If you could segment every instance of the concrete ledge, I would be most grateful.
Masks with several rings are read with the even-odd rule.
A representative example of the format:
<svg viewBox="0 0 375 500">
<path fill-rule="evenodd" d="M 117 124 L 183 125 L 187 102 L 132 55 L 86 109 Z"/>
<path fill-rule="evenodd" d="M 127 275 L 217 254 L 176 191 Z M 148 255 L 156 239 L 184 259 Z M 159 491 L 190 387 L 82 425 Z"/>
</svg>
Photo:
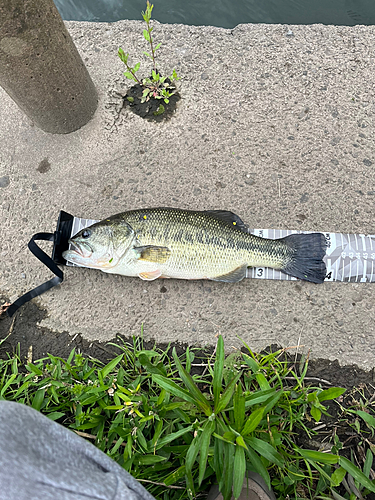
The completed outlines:
<svg viewBox="0 0 375 500">
<path fill-rule="evenodd" d="M 119 46 L 130 53 L 135 63 L 144 59 L 141 21 L 122 21 L 111 24 L 67 22 L 68 27 L 99 92 L 100 102 L 94 119 L 80 130 L 65 136 L 49 135 L 34 127 L 4 92 L 0 92 L 3 123 L 0 132 L 0 224 L 1 232 L 0 291 L 13 299 L 50 277 L 48 271 L 27 251 L 27 243 L 34 232 L 54 230 L 60 208 L 78 216 L 98 219 L 127 209 L 163 205 L 199 209 L 220 208 L 234 211 L 251 226 L 362 233 L 374 233 L 375 170 L 374 113 L 375 70 L 374 65 L 375 27 L 240 25 L 234 29 L 155 24 L 155 39 L 163 43 L 159 58 L 160 69 L 166 73 L 175 68 L 180 76 L 179 89 L 182 97 L 176 114 L 168 123 L 154 124 L 121 110 L 121 93 L 130 85 L 121 74 L 124 68 L 116 53 Z M 301 283 L 246 280 L 238 284 L 160 280 L 149 282 L 101 273 L 93 270 L 68 269 L 65 283 L 36 300 L 49 314 L 41 323 L 52 330 L 83 334 L 86 339 L 108 340 L 118 334 L 138 334 L 143 321 L 146 339 L 214 344 L 218 333 L 224 334 L 226 346 L 240 345 L 239 335 L 255 350 L 276 342 L 287 347 L 299 343 L 312 350 L 312 356 L 334 359 L 368 369 L 374 367 L 375 331 L 374 320 L 375 284 Z M 147 75 L 147 61 L 141 67 Z"/>
</svg>

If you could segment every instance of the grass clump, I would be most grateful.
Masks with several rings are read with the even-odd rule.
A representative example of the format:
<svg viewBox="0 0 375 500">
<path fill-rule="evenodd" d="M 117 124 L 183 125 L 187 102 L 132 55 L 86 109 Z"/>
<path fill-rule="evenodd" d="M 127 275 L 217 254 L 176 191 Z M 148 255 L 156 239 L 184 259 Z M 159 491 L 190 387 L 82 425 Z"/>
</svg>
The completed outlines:
<svg viewBox="0 0 375 500">
<path fill-rule="evenodd" d="M 315 423 L 329 417 L 328 405 L 342 397 L 345 389 L 333 387 L 325 389 L 308 385 L 306 379 L 307 361 L 292 365 L 283 359 L 284 350 L 256 355 L 247 345 L 246 352 L 238 351 L 225 358 L 223 340 L 220 335 L 214 355 L 199 357 L 198 351 L 188 348 L 180 355 L 173 349 L 145 349 L 141 338 L 133 338 L 133 342 L 115 346 L 121 353 L 105 365 L 94 359 L 85 358 L 73 349 L 67 360 L 51 355 L 32 363 L 22 364 L 18 356 L 0 361 L 0 398 L 19 402 L 29 405 L 93 442 L 141 482 L 157 499 L 174 500 L 189 498 L 202 498 L 217 477 L 225 500 L 229 500 L 232 494 L 238 498 L 247 469 L 258 472 L 279 498 L 352 500 L 366 496 L 375 490 L 372 474 L 375 423 L 371 404 L 349 409 L 340 408 L 340 421 L 354 417 L 353 427 L 367 446 L 362 462 L 356 465 L 354 457 L 350 455 L 334 430 L 324 438 L 327 451 L 308 449 L 301 444 L 303 440 L 312 441 L 318 434 Z"/>
</svg>

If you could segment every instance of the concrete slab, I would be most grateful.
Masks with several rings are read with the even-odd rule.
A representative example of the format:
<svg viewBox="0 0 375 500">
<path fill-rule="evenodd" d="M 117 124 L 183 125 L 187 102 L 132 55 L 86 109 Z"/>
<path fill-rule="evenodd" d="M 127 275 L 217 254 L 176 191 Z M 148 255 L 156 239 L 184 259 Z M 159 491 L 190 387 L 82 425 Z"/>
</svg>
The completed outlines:
<svg viewBox="0 0 375 500">
<path fill-rule="evenodd" d="M 122 21 L 112 24 L 66 23 L 100 93 L 100 104 L 94 119 L 79 131 L 63 136 L 47 134 L 33 126 L 4 92 L 0 92 L 3 121 L 0 133 L 0 221 L 1 232 L 0 291 L 13 299 L 50 277 L 48 270 L 29 253 L 26 243 L 36 231 L 53 231 L 60 208 L 78 216 L 100 219 L 127 209 L 164 205 L 192 209 L 226 209 L 236 212 L 251 227 L 281 228 L 374 234 L 375 171 L 374 106 L 375 75 L 374 66 L 375 27 L 240 25 L 234 29 L 155 24 L 154 39 L 163 43 L 159 57 L 160 69 L 167 74 L 175 67 L 180 77 L 179 88 L 182 97 L 176 114 L 168 123 L 154 124 L 122 110 L 120 94 L 130 85 L 122 75 L 123 67 L 116 54 L 119 46 L 134 57 L 134 63 L 144 59 L 141 21 Z M 374 365 L 375 334 L 374 317 L 375 284 L 310 283 L 245 280 L 238 284 L 160 280 L 149 282 L 82 269 L 67 269 L 64 284 L 35 300 L 49 313 L 42 325 L 59 332 L 80 333 L 87 339 L 109 340 L 118 334 L 138 334 L 143 322 L 146 339 L 214 344 L 218 332 L 223 334 L 227 347 L 240 344 L 240 336 L 256 351 L 273 342 L 286 346 L 301 344 L 312 349 L 312 356 L 333 359 L 371 369 Z M 147 74 L 146 61 L 141 68 Z"/>
</svg>

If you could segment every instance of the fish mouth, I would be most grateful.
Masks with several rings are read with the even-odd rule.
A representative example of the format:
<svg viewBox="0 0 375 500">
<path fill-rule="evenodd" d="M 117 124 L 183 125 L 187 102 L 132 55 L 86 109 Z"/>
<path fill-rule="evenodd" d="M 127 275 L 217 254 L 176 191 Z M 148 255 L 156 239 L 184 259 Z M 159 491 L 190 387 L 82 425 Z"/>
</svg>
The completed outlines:
<svg viewBox="0 0 375 500">
<path fill-rule="evenodd" d="M 77 254 L 81 257 L 86 259 L 91 257 L 93 253 L 93 250 L 89 244 L 85 243 L 77 243 L 71 240 L 68 241 L 68 242 L 70 246 L 68 252 L 73 252 Z"/>
</svg>

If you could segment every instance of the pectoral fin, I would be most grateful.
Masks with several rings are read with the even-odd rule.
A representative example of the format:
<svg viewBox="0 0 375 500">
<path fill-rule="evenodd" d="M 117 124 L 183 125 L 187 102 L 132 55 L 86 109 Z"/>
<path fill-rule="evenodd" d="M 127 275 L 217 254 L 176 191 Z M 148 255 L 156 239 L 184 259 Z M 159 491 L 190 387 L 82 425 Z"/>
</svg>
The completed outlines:
<svg viewBox="0 0 375 500">
<path fill-rule="evenodd" d="M 209 279 L 214 281 L 231 282 L 238 282 L 242 280 L 242 279 L 246 277 L 247 266 L 246 264 L 242 266 L 241 266 L 226 274 L 210 278 Z"/>
<path fill-rule="evenodd" d="M 149 245 L 149 246 L 134 247 L 134 251 L 137 259 L 161 264 L 166 262 L 170 256 L 171 252 L 169 248 L 165 247 L 161 247 Z"/>
<path fill-rule="evenodd" d="M 143 280 L 152 281 L 160 277 L 162 273 L 161 272 L 160 270 L 155 270 L 157 271 L 152 271 L 140 273 L 139 274 L 138 276 Z"/>
</svg>

